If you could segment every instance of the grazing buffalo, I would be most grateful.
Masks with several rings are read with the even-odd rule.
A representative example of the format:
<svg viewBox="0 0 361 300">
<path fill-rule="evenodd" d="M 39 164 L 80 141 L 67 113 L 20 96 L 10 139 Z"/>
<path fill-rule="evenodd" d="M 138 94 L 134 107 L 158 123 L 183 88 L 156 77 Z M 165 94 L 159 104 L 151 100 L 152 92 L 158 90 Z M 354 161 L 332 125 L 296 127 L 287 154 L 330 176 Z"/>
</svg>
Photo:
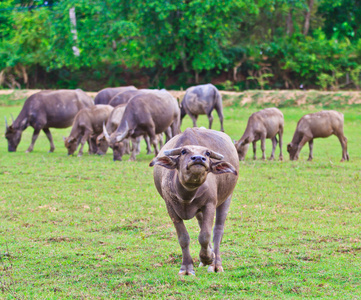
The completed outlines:
<svg viewBox="0 0 361 300">
<path fill-rule="evenodd" d="M 290 160 L 297 160 L 302 147 L 308 142 L 310 151 L 308 160 L 311 161 L 313 158 L 313 138 L 326 138 L 333 134 L 337 136 L 342 146 L 342 157 L 341 161 L 349 160 L 349 155 L 347 151 L 347 139 L 344 135 L 343 129 L 344 121 L 344 117 L 342 113 L 331 110 L 329 111 L 323 111 L 303 116 L 299 121 L 297 125 L 296 130 L 293 136 L 292 142 L 288 144 L 287 149 L 290 156 Z"/>
<path fill-rule="evenodd" d="M 68 138 L 64 138 L 65 147 L 68 149 L 68 155 L 72 155 L 76 150 L 79 144 L 82 144 L 77 155 L 82 157 L 84 144 L 88 141 L 89 145 L 89 153 L 92 154 L 96 153 L 96 149 L 94 149 L 96 136 L 102 133 L 103 125 L 107 120 L 110 114 L 114 108 L 109 105 L 96 105 L 90 108 L 86 108 L 79 111 L 74 120 L 73 126 L 70 134 Z M 90 141 L 91 138 L 94 141 Z"/>
<path fill-rule="evenodd" d="M 196 127 L 196 123 L 198 115 L 205 114 L 208 116 L 209 122 L 209 128 L 211 128 L 213 120 L 212 112 L 214 108 L 217 112 L 220 120 L 221 126 L 221 131 L 224 131 L 223 124 L 223 114 L 222 99 L 221 95 L 218 90 L 214 85 L 210 84 L 206 84 L 204 85 L 200 85 L 188 88 L 183 99 L 181 103 L 181 118 L 182 120 L 187 113 L 190 116 L 193 122 L 193 126 Z"/>
<path fill-rule="evenodd" d="M 170 217 L 176 229 L 178 240 L 182 250 L 182 265 L 179 272 L 180 275 L 195 275 L 193 261 L 189 250 L 190 238 L 183 221 L 196 217 L 200 228 L 198 239 L 201 246 L 200 255 L 201 265 L 209 265 L 208 272 L 222 272 L 223 270 L 220 254 L 220 245 L 224 230 L 224 225 L 229 208 L 233 191 L 238 179 L 239 162 L 237 152 L 230 138 L 224 133 L 202 128 L 188 128 L 184 132 L 171 139 L 161 150 L 157 157 L 152 160 L 149 166 L 154 166 L 154 182 L 159 193 L 164 200 Z M 211 232 L 215 218 L 215 225 L 213 231 L 213 250 L 211 244 Z"/>
<path fill-rule="evenodd" d="M 101 104 L 109 104 L 110 100 L 117 94 L 128 90 L 136 90 L 138 89 L 133 86 L 127 86 L 123 87 L 107 88 L 106 88 L 99 91 L 94 100 L 94 102 L 96 105 Z"/>
<path fill-rule="evenodd" d="M 20 113 L 11 126 L 8 126 L 6 118 L 5 117 L 6 129 L 5 137 L 8 141 L 8 152 L 15 152 L 19 143 L 20 143 L 22 133 L 29 125 L 35 129 L 32 137 L 32 141 L 26 152 L 32 152 L 36 140 L 41 130 L 43 130 L 50 142 L 50 152 L 53 152 L 55 148 L 52 136 L 49 128 L 66 128 L 71 126 L 77 113 L 84 108 L 94 106 L 93 99 L 80 89 L 74 90 L 59 90 L 55 91 L 47 90 L 41 91 L 31 96 L 26 100 Z"/>
<path fill-rule="evenodd" d="M 277 145 L 277 140 L 276 136 L 278 133 L 279 139 L 279 143 L 280 151 L 279 160 L 283 160 L 282 147 L 282 141 L 284 125 L 284 117 L 282 113 L 279 109 L 275 108 L 267 108 L 255 113 L 254 113 L 249 117 L 247 126 L 245 131 L 243 135 L 239 141 L 235 143 L 236 148 L 239 156 L 239 160 L 244 160 L 246 154 L 250 143 L 253 143 L 253 151 L 254 155 L 253 158 L 256 159 L 256 141 L 261 140 L 262 159 L 265 160 L 265 142 L 266 138 L 271 139 L 272 141 L 272 152 L 270 157 L 270 161 L 274 159 L 275 150 Z"/>
<path fill-rule="evenodd" d="M 180 133 L 180 111 L 178 105 L 177 100 L 164 90 L 157 93 L 144 93 L 134 96 L 128 103 L 120 124 L 116 131 L 111 134 L 111 137 L 104 129 L 104 133 L 113 150 L 113 154 L 115 155 L 114 149 L 117 149 L 118 156 L 114 156 L 114 160 L 120 160 L 124 152 L 124 147 L 123 140 L 129 137 L 135 139 L 140 136 L 146 135 L 150 138 L 150 142 L 154 147 L 156 156 L 159 153 L 157 134 L 165 132 L 169 139 L 168 127 L 171 127 L 171 133 L 173 136 Z M 132 151 L 132 154 L 129 160 L 135 160 L 136 151 Z"/>
<path fill-rule="evenodd" d="M 105 125 L 105 131 L 110 134 L 114 132 L 118 127 L 122 118 L 127 104 L 121 104 L 114 108 L 112 112 L 111 112 L 107 121 Z M 104 134 L 104 128 L 103 131 L 100 135 L 97 136 L 96 141 L 97 150 L 97 154 L 102 155 L 106 154 L 107 151 L 109 146 Z M 126 144 L 126 148 L 125 153 L 130 153 L 129 150 L 129 144 L 128 140 L 124 140 L 124 144 Z"/>
</svg>

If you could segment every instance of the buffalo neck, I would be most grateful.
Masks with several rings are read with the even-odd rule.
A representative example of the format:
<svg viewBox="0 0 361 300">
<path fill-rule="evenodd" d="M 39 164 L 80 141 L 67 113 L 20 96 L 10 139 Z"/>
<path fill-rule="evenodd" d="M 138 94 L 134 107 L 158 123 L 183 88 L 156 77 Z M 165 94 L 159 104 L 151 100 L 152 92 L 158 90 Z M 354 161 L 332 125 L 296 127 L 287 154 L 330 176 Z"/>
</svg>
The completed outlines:
<svg viewBox="0 0 361 300">
<path fill-rule="evenodd" d="M 25 106 L 21 111 L 17 118 L 16 118 L 11 126 L 15 129 L 19 129 L 24 130 L 26 128 L 29 121 L 30 120 L 27 120 L 25 126 L 21 126 L 24 120 L 25 119 L 27 118 L 27 114 L 25 108 Z M 21 127 L 23 128 L 20 128 Z"/>
<path fill-rule="evenodd" d="M 180 182 L 178 172 L 175 174 L 177 174 L 174 179 L 174 183 L 175 191 L 178 197 L 184 201 L 187 202 L 191 202 L 195 197 L 200 187 L 201 186 L 187 185 L 183 184 Z"/>
</svg>

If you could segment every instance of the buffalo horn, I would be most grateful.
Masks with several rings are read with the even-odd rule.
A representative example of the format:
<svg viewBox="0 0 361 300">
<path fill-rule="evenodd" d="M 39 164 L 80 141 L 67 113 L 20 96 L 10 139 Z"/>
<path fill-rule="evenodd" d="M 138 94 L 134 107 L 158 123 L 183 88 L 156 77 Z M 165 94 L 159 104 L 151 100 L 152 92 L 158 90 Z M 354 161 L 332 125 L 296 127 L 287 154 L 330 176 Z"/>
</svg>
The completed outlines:
<svg viewBox="0 0 361 300">
<path fill-rule="evenodd" d="M 181 148 L 176 148 L 168 150 L 166 150 L 164 151 L 164 155 L 169 156 L 171 156 L 180 155 L 181 153 L 182 148 L 180 147 Z"/>
<path fill-rule="evenodd" d="M 8 126 L 7 119 L 5 115 L 5 121 L 6 129 L 7 131 L 9 127 Z"/>
<path fill-rule="evenodd" d="M 126 122 L 126 128 L 122 134 L 117 136 L 116 139 L 117 142 L 119 142 L 123 140 L 127 135 L 129 130 L 129 126 L 127 120 Z"/>
<path fill-rule="evenodd" d="M 10 114 L 12 119 L 12 123 L 14 123 L 14 118 L 12 114 Z"/>
<path fill-rule="evenodd" d="M 104 136 L 107 142 L 110 143 L 110 137 L 108 133 L 104 122 L 103 123 L 103 130 Z"/>
<path fill-rule="evenodd" d="M 217 160 L 221 160 L 225 157 L 224 156 L 216 152 L 212 151 L 210 151 L 210 158 L 219 159 Z"/>
</svg>

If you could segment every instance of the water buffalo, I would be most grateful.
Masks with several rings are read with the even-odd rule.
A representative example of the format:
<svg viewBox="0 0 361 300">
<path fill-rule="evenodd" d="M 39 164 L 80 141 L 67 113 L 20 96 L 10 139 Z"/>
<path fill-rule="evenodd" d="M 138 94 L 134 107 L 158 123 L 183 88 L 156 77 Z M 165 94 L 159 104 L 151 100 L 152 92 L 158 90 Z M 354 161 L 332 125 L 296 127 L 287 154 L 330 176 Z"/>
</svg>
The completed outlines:
<svg viewBox="0 0 361 300">
<path fill-rule="evenodd" d="M 129 90 L 137 90 L 137 88 L 133 86 L 123 86 L 125 87 L 106 88 L 99 91 L 94 100 L 94 102 L 96 105 L 101 104 L 109 104 L 109 102 L 116 94 Z"/>
<path fill-rule="evenodd" d="M 79 111 L 74 120 L 73 126 L 70 134 L 68 138 L 64 138 L 65 147 L 68 149 L 68 155 L 72 155 L 76 150 L 79 144 L 81 144 L 78 154 L 78 156 L 82 156 L 83 152 L 83 148 L 84 144 L 88 141 L 89 145 L 89 153 L 92 154 L 96 153 L 96 149 L 94 149 L 94 143 L 96 136 L 102 133 L 103 127 L 103 123 L 106 122 L 110 114 L 114 108 L 109 105 L 96 105 L 89 108 L 85 108 Z M 91 143 L 90 138 L 94 139 Z"/>
<path fill-rule="evenodd" d="M 112 133 L 117 129 L 123 116 L 125 109 L 127 104 L 121 104 L 114 108 L 112 112 L 111 112 L 107 121 L 105 125 L 105 131 L 111 134 Z M 103 131 L 100 135 L 97 136 L 96 141 L 97 150 L 97 154 L 102 155 L 106 154 L 106 153 L 108 149 L 109 145 L 104 135 L 104 128 Z M 125 148 L 126 148 L 125 153 L 130 153 L 129 148 L 129 144 L 128 139 L 124 140 Z"/>
<path fill-rule="evenodd" d="M 308 160 L 311 161 L 313 158 L 313 138 L 326 138 L 333 134 L 337 136 L 342 146 L 342 157 L 341 161 L 349 160 L 349 155 L 347 151 L 347 139 L 344 135 L 343 129 L 344 121 L 344 117 L 342 113 L 331 110 L 329 111 L 323 111 L 306 115 L 301 118 L 298 123 L 291 143 L 286 146 L 290 156 L 290 160 L 297 160 L 302 147 L 308 142 L 310 151 Z"/>
<path fill-rule="evenodd" d="M 224 230 L 224 224 L 229 208 L 233 191 L 238 179 L 239 162 L 236 150 L 230 138 L 224 133 L 202 128 L 188 128 L 183 133 L 176 136 L 168 142 L 150 164 L 154 169 L 153 173 L 155 185 L 159 193 L 164 200 L 170 217 L 176 229 L 183 256 L 179 275 L 195 275 L 193 261 L 189 250 L 190 238 L 183 221 L 196 217 L 200 228 L 198 240 L 201 246 L 200 255 L 201 265 L 209 265 L 208 272 L 222 272 L 223 270 L 220 254 L 220 245 Z M 213 231 L 213 250 L 211 246 L 211 232 L 215 218 L 215 225 Z"/>
<path fill-rule="evenodd" d="M 15 152 L 19 143 L 20 143 L 22 132 L 29 126 L 33 127 L 34 131 L 31 143 L 26 152 L 32 152 L 36 140 L 41 130 L 43 130 L 47 137 L 50 143 L 50 152 L 53 152 L 55 148 L 52 136 L 49 128 L 66 128 L 72 125 L 74 119 L 77 113 L 83 108 L 94 106 L 93 99 L 80 89 L 75 90 L 59 90 L 55 91 L 47 90 L 41 91 L 32 95 L 26 100 L 20 113 L 11 126 L 8 126 L 6 118 L 5 117 L 6 131 L 5 136 L 8 141 L 8 152 Z"/>
<path fill-rule="evenodd" d="M 207 114 L 209 121 L 209 128 L 211 128 L 213 120 L 212 112 L 214 108 L 217 112 L 220 120 L 221 126 L 221 131 L 224 131 L 223 124 L 223 114 L 222 99 L 221 95 L 218 90 L 214 85 L 210 84 L 206 84 L 204 85 L 200 85 L 188 88 L 183 99 L 181 103 L 181 118 L 182 120 L 187 113 L 193 121 L 193 126 L 196 127 L 196 122 L 199 114 Z"/>
<path fill-rule="evenodd" d="M 274 159 L 275 150 L 277 145 L 277 140 L 276 136 L 278 133 L 279 139 L 279 143 L 280 151 L 279 160 L 283 160 L 282 147 L 282 141 L 284 125 L 284 117 L 282 113 L 279 109 L 275 108 L 267 108 L 255 113 L 254 113 L 249 117 L 247 126 L 245 131 L 243 135 L 239 141 L 235 145 L 239 156 L 239 160 L 244 160 L 246 154 L 250 143 L 253 143 L 253 151 L 254 155 L 253 158 L 256 159 L 256 141 L 261 140 L 262 159 L 265 159 L 265 142 L 266 138 L 271 139 L 272 141 L 272 152 L 270 157 L 270 161 Z"/>
<path fill-rule="evenodd" d="M 104 132 L 107 139 L 113 149 L 117 148 L 119 151 L 119 156 L 114 158 L 114 160 L 121 160 L 122 153 L 124 153 L 123 146 L 124 148 L 123 140 L 130 137 L 135 139 L 140 136 L 145 135 L 149 136 L 151 144 L 154 146 L 156 156 L 159 153 L 157 135 L 165 131 L 168 136 L 167 131 L 168 127 L 171 127 L 171 131 L 172 137 L 180 132 L 180 111 L 178 105 L 177 100 L 164 90 L 157 93 L 143 93 L 135 96 L 129 101 L 120 124 L 116 131 L 111 134 L 111 137 L 105 130 Z M 135 151 L 133 151 L 130 160 L 135 160 Z"/>
</svg>

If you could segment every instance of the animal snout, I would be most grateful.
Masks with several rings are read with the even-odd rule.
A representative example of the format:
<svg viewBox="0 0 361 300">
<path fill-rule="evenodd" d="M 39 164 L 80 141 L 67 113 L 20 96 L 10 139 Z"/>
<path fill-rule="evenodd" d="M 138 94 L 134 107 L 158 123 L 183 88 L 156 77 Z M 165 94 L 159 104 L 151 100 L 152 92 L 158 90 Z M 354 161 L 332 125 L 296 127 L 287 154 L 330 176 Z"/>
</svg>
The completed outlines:
<svg viewBox="0 0 361 300">
<path fill-rule="evenodd" d="M 203 163 L 206 162 L 206 158 L 204 156 L 200 155 L 195 155 L 191 157 L 191 160 L 194 162 L 199 162 Z"/>
</svg>

